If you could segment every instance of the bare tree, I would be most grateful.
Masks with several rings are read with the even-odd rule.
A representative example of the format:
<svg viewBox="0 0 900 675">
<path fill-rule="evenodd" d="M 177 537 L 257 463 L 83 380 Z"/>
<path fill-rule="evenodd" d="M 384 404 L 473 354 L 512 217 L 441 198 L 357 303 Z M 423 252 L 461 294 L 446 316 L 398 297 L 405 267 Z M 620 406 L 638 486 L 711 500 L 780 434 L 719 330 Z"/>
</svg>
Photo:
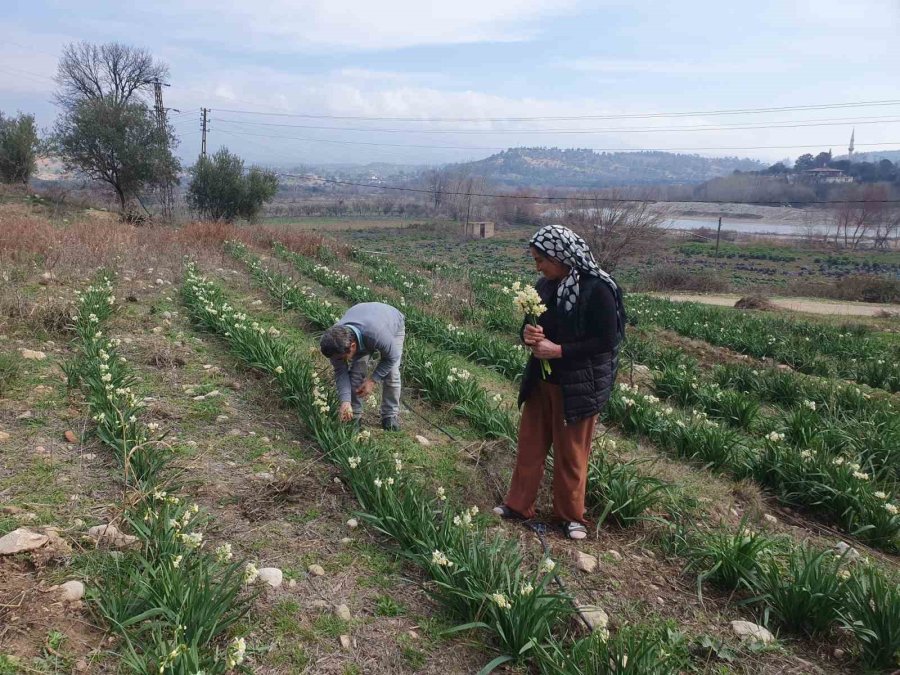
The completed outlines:
<svg viewBox="0 0 900 675">
<path fill-rule="evenodd" d="M 56 79 L 59 89 L 55 95 L 57 103 L 65 109 L 71 109 L 81 101 L 105 99 L 117 105 L 128 103 L 132 97 L 152 90 L 152 82 L 157 81 L 164 82 L 168 79 L 169 71 L 166 65 L 155 60 L 149 51 L 118 43 L 110 43 L 99 45 L 83 42 L 68 44 L 64 49 L 58 65 Z"/>
<path fill-rule="evenodd" d="M 886 203 L 887 191 L 883 186 L 872 185 L 860 190 L 848 191 L 844 193 L 847 201 L 839 203 L 833 211 L 831 217 L 832 230 L 835 244 L 852 250 L 858 249 L 863 242 L 872 239 L 876 248 L 886 248 L 891 238 L 895 235 L 900 224 L 900 215 Z"/>
<path fill-rule="evenodd" d="M 443 204 L 449 176 L 448 172 L 444 169 L 434 169 L 425 173 L 425 184 L 431 195 L 434 210 L 439 211 Z"/>
<path fill-rule="evenodd" d="M 658 248 L 662 234 L 661 229 L 670 216 L 665 208 L 647 201 L 625 200 L 618 196 L 604 197 L 594 194 L 591 201 L 579 201 L 576 208 L 565 208 L 563 219 L 564 224 L 582 236 L 588 244 L 601 267 L 610 272 L 614 271 L 622 259 L 628 255 L 650 253 Z"/>
</svg>

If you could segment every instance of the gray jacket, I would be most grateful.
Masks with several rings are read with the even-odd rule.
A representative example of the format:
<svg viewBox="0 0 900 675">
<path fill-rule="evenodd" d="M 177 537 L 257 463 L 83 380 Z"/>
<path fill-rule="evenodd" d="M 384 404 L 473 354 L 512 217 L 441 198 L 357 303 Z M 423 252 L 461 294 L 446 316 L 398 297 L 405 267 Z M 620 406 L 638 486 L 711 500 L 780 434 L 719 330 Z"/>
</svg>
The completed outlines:
<svg viewBox="0 0 900 675">
<path fill-rule="evenodd" d="M 402 349 L 405 332 L 405 322 L 404 315 L 394 307 L 383 303 L 371 302 L 354 305 L 338 320 L 338 325 L 345 325 L 355 329 L 356 334 L 361 340 L 353 361 L 366 357 L 377 350 L 380 354 L 380 360 L 371 378 L 374 382 L 381 382 L 394 367 L 398 366 L 402 356 Z M 336 358 L 331 360 L 334 371 L 337 390 L 341 402 L 349 402 L 351 398 L 350 368 L 344 360 Z"/>
</svg>

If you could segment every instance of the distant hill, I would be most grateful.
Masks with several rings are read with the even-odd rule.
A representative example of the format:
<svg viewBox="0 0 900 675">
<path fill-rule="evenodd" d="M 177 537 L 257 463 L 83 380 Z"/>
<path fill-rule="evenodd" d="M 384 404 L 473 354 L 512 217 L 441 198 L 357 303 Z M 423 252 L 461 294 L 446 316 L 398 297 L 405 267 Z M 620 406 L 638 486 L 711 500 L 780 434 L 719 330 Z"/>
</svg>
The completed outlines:
<svg viewBox="0 0 900 675">
<path fill-rule="evenodd" d="M 853 162 L 877 162 L 883 159 L 887 159 L 896 164 L 900 162 L 900 150 L 890 150 L 886 151 L 859 152 L 853 154 Z M 834 159 L 847 159 L 847 155 L 845 154 Z"/>
<path fill-rule="evenodd" d="M 731 174 L 734 170 L 753 171 L 763 169 L 765 165 L 755 160 L 732 157 L 714 158 L 654 151 L 636 152 L 607 152 L 599 153 L 589 149 L 567 149 L 533 147 L 529 148 L 512 148 L 481 160 L 455 165 L 451 167 L 486 176 L 494 182 L 512 186 L 581 187 L 607 187 L 624 185 L 698 183 L 720 176 Z"/>
</svg>

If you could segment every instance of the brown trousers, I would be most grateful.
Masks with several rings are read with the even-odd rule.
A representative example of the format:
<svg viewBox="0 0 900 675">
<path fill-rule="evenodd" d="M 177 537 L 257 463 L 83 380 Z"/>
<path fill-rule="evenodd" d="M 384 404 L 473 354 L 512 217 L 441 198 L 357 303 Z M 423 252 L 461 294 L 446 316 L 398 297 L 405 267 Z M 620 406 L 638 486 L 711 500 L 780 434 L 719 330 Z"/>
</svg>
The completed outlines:
<svg viewBox="0 0 900 675">
<path fill-rule="evenodd" d="M 524 404 L 520 422 L 516 465 L 505 504 L 527 518 L 534 518 L 536 497 L 544 472 L 546 456 L 553 445 L 553 509 L 555 517 L 564 521 L 585 522 L 585 494 L 588 461 L 591 450 L 593 434 L 597 417 L 592 416 L 571 424 L 564 423 L 561 386 L 540 381 Z"/>
</svg>

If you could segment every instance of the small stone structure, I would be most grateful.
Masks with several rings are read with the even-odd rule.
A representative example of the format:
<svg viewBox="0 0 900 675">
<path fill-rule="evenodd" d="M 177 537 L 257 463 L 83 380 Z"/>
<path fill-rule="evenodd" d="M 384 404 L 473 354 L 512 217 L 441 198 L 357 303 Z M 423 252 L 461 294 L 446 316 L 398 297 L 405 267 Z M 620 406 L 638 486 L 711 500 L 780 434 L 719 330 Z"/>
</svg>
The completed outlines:
<svg viewBox="0 0 900 675">
<path fill-rule="evenodd" d="M 481 222 L 471 221 L 463 224 L 463 234 L 465 238 L 492 238 L 495 234 L 495 223 L 492 221 L 479 221 Z"/>
</svg>

